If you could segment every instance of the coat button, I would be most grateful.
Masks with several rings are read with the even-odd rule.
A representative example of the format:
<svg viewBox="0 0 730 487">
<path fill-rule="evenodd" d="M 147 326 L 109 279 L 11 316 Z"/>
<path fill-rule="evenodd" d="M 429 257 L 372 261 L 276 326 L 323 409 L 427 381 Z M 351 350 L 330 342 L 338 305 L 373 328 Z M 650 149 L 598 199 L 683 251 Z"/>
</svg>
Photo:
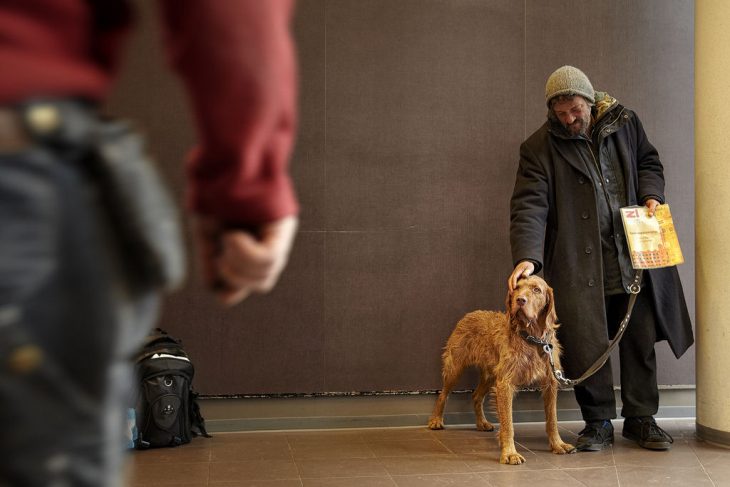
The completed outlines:
<svg viewBox="0 0 730 487">
<path fill-rule="evenodd" d="M 587 283 L 589 287 L 594 287 L 595 285 L 595 281 L 592 279 L 588 280 L 588 283 Z"/>
<path fill-rule="evenodd" d="M 589 246 L 585 248 L 585 252 L 586 254 L 590 254 L 592 252 L 592 248 Z"/>
<path fill-rule="evenodd" d="M 578 178 L 578 183 L 580 184 L 584 184 L 585 182 L 585 180 L 582 176 Z"/>
<path fill-rule="evenodd" d="M 586 211 L 582 212 L 581 217 L 581 218 L 585 220 L 589 218 L 589 216 L 588 212 L 584 212 Z"/>
</svg>

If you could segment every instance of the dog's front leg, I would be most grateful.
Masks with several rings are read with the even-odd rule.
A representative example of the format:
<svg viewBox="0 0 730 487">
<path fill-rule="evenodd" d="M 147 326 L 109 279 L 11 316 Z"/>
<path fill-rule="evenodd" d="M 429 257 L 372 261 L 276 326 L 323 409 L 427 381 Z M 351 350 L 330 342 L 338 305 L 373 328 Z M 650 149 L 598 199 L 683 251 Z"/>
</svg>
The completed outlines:
<svg viewBox="0 0 730 487">
<path fill-rule="evenodd" d="M 546 430 L 550 447 L 553 453 L 557 454 L 574 453 L 576 450 L 574 446 L 570 444 L 564 443 L 559 434 L 557 424 L 557 385 L 554 381 L 545 389 L 542 394 L 544 403 L 544 407 L 546 422 Z"/>
<path fill-rule="evenodd" d="M 512 404 L 514 393 L 514 389 L 512 385 L 506 381 L 498 381 L 495 392 L 497 409 L 500 425 L 500 431 L 499 435 L 501 448 L 500 463 L 505 464 L 517 465 L 526 462 L 525 458 L 516 451 L 514 440 L 514 433 L 512 419 Z"/>
</svg>

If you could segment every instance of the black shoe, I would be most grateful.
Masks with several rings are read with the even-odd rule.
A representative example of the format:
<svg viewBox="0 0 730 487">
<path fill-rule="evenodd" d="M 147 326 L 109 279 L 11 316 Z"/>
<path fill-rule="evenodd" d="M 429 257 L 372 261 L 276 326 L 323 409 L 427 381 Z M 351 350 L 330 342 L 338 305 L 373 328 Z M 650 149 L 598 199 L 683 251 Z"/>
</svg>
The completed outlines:
<svg viewBox="0 0 730 487">
<path fill-rule="evenodd" d="M 586 423 L 586 427 L 579 433 L 576 446 L 576 451 L 600 451 L 613 444 L 614 436 L 614 429 L 610 420 L 601 420 L 597 421 L 591 421 Z"/>
<path fill-rule="evenodd" d="M 645 417 L 629 417 L 625 419 L 622 432 L 622 436 L 626 438 L 637 442 L 641 447 L 652 450 L 666 450 L 670 449 L 674 439 L 669 434 L 656 424 L 654 418 L 650 416 Z"/>
</svg>

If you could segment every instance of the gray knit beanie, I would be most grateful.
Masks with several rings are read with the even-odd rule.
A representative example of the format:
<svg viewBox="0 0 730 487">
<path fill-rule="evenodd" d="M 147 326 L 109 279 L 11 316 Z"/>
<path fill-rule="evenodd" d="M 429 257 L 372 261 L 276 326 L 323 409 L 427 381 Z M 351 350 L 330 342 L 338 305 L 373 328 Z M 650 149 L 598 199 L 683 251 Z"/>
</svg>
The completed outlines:
<svg viewBox="0 0 730 487">
<path fill-rule="evenodd" d="M 561 95 L 580 95 L 589 100 L 591 104 L 595 103 L 595 93 L 592 85 L 587 76 L 580 69 L 567 65 L 559 68 L 551 74 L 547 81 L 545 94 L 546 98 L 546 102 L 550 107 L 550 100 L 555 97 Z"/>
</svg>

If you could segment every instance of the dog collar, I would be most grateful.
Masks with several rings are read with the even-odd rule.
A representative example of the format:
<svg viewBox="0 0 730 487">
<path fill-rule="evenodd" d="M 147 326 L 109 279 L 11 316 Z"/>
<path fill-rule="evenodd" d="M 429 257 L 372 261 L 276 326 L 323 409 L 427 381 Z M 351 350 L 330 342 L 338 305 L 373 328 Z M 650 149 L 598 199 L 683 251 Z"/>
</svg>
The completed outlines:
<svg viewBox="0 0 730 487">
<path fill-rule="evenodd" d="M 524 331 L 520 331 L 519 334 L 524 340 L 530 343 L 543 347 L 549 347 L 550 349 L 554 348 L 550 342 L 550 332 L 546 333 L 543 339 L 538 338 L 531 335 Z"/>
</svg>

